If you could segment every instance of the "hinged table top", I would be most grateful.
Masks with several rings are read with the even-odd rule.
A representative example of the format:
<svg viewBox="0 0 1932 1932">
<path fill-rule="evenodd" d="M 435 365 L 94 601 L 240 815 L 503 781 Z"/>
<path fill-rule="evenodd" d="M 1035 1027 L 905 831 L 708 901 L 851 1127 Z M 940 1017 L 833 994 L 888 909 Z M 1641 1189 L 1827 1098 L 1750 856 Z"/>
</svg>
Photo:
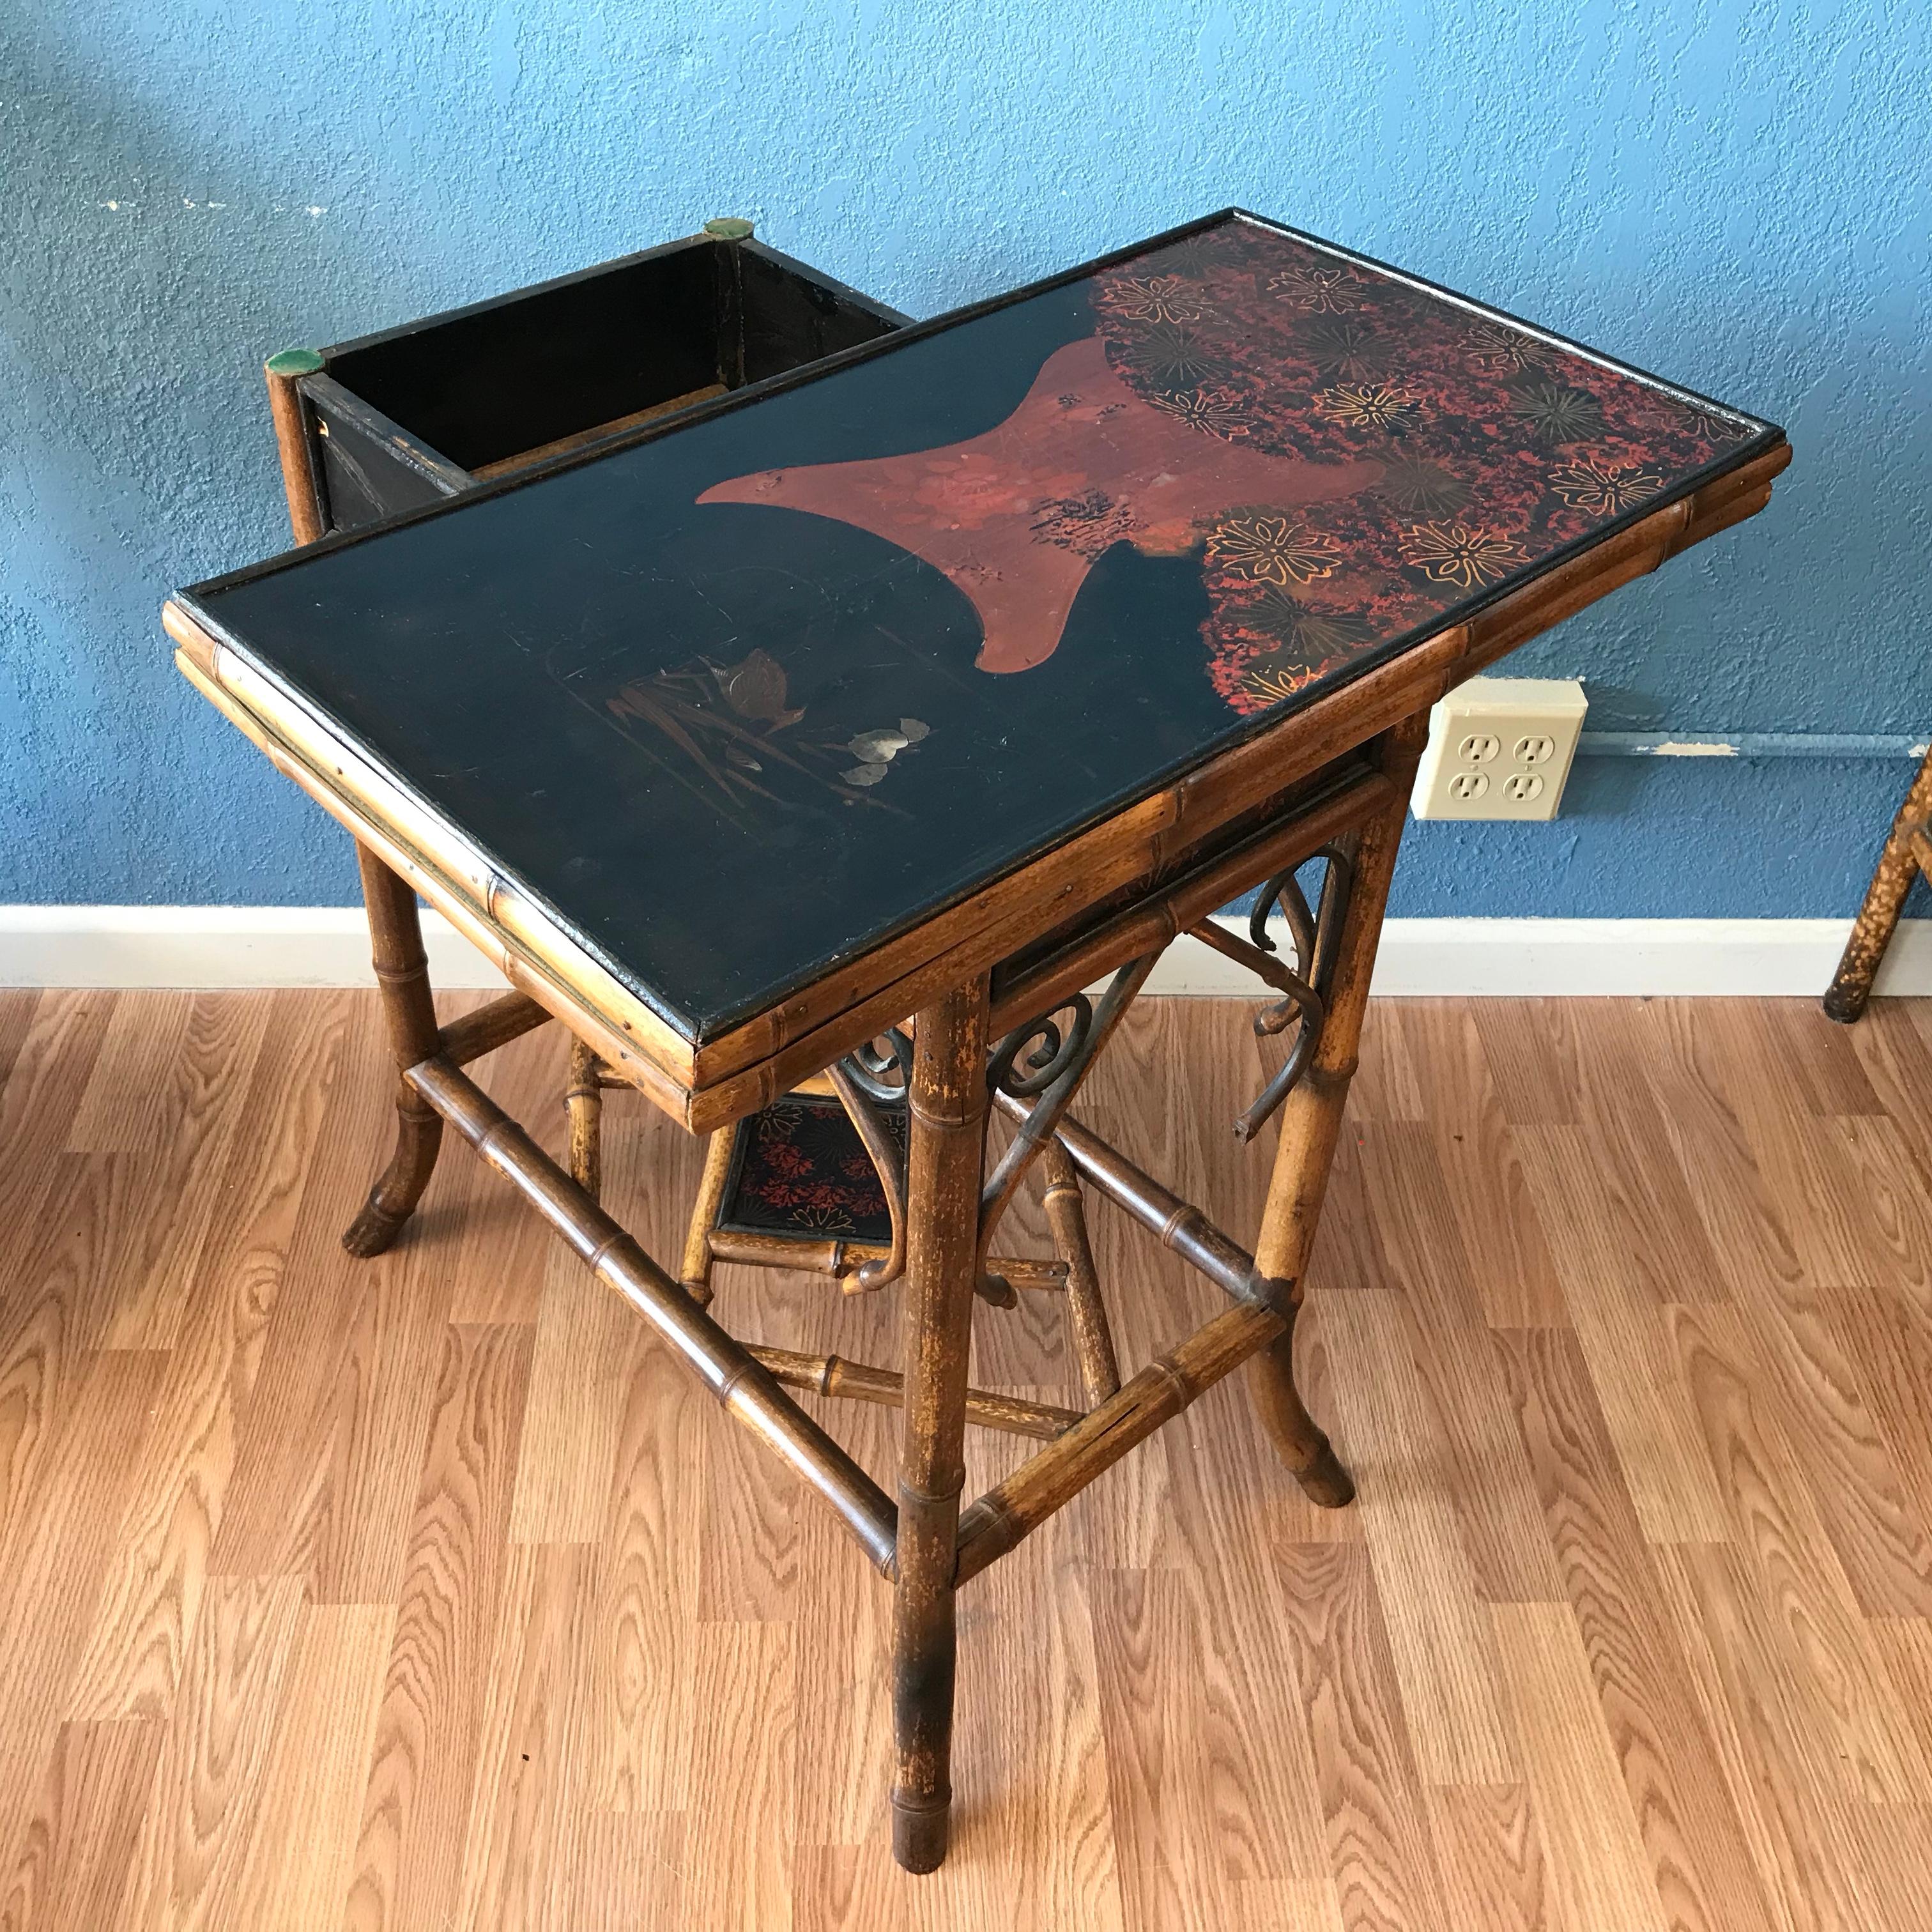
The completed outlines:
<svg viewBox="0 0 1932 1932">
<path fill-rule="evenodd" d="M 680 1036 L 710 1040 L 862 952 L 1670 502 L 1781 443 L 1779 430 L 1324 243 L 1233 213 L 728 398 L 634 442 L 198 586 L 180 601 L 241 658 L 470 842 Z"/>
</svg>

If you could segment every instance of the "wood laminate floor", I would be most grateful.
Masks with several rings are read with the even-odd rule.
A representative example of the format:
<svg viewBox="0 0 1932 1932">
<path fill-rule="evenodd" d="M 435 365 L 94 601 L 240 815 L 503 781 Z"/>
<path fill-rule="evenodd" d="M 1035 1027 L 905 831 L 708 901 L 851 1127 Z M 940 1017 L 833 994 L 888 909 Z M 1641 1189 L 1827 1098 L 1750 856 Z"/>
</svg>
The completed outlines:
<svg viewBox="0 0 1932 1932">
<path fill-rule="evenodd" d="M 459 1145 L 449 1148 L 413 1232 L 387 1258 L 356 1264 L 336 1244 L 387 1142 L 388 1079 L 364 995 L 0 994 L 0 1928 L 436 1932 L 448 1928 L 1210 1928 L 1592 1932 L 1922 1932 L 1932 1902 L 1932 1009 L 1886 1002 L 1850 1030 L 1798 1002 L 1380 1003 L 1372 1014 L 1300 1341 L 1311 1396 L 1360 1482 L 1356 1508 L 1319 1512 L 1274 1466 L 1237 1384 L 1216 1390 L 962 1596 L 957 1849 L 940 1875 L 908 1880 L 886 1851 L 886 1592 L 831 1526 Z M 1244 1233 L 1258 1209 L 1268 1150 L 1237 1151 L 1226 1126 L 1262 1071 L 1244 1006 L 1179 1000 L 1144 1005 L 1094 1082 L 1088 1118 Z M 723 1270 L 718 1312 L 741 1334 L 891 1363 L 895 1309 L 800 1280 Z M 1100 1204 L 1091 1215 L 1125 1361 L 1135 1364 L 1213 1311 L 1212 1294 Z M 696 1150 L 641 1102 L 612 1098 L 608 1196 L 660 1256 L 676 1254 Z M 1064 1402 L 1074 1395 L 1055 1305 L 1031 1295 L 1017 1313 L 978 1311 L 976 1381 Z M 486 1062 L 486 1084 L 559 1146 L 562 1046 L 552 1030 Z M 819 1407 L 878 1472 L 890 1469 L 895 1418 L 848 1404 Z M 1010 1466 L 1026 1444 L 976 1436 L 975 1483 Z"/>
</svg>

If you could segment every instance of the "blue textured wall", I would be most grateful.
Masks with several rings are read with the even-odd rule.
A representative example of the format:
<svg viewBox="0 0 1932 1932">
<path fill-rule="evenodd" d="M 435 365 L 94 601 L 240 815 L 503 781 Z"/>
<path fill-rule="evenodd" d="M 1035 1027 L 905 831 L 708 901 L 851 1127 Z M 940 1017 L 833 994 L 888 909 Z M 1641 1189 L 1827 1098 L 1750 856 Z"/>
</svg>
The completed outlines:
<svg viewBox="0 0 1932 1932">
<path fill-rule="evenodd" d="M 178 680 L 155 623 L 164 592 L 285 542 L 257 367 L 266 350 L 338 339 L 688 232 L 712 213 L 750 214 L 770 241 L 920 314 L 1057 268 L 1232 200 L 1392 260 L 1785 423 L 1798 454 L 1768 512 L 1530 646 L 1510 668 L 1584 677 L 1596 728 L 1904 732 L 1932 724 L 1924 648 L 1932 609 L 1932 379 L 1928 237 L 1932 37 L 1924 8 L 1876 1 L 1369 0 L 1051 8 L 1034 0 L 784 0 L 578 8 L 562 0 L 349 0 L 331 9 L 253 8 L 243 0 L 151 0 L 141 8 L 37 0 L 0 19 L 0 901 L 338 903 L 353 897 L 345 840 Z M 1582 766 L 1554 826 L 1415 826 L 1396 892 L 1406 912 L 1812 914 L 1850 910 L 1907 771 L 1902 765 L 1598 760 Z"/>
</svg>

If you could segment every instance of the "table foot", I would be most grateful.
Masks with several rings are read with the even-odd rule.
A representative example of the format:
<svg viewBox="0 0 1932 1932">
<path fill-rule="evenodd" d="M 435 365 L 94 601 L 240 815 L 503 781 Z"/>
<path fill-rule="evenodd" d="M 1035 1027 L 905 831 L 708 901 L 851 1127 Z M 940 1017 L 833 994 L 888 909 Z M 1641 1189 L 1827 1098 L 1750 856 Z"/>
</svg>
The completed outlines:
<svg viewBox="0 0 1932 1932">
<path fill-rule="evenodd" d="M 932 1799 L 903 1795 L 895 1790 L 891 1797 L 893 1857 L 902 1868 L 919 1875 L 937 1870 L 944 1861 L 950 1844 L 950 1798 Z"/>
<path fill-rule="evenodd" d="M 1307 1467 L 1292 1471 L 1300 1486 L 1311 1502 L 1324 1508 L 1337 1509 L 1346 1507 L 1354 1502 L 1356 1492 L 1353 1480 L 1324 1436 L 1315 1459 Z"/>
<path fill-rule="evenodd" d="M 1352 1503 L 1356 1492 L 1352 1479 L 1336 1454 L 1328 1437 L 1310 1416 L 1294 1382 L 1292 1359 L 1293 1326 L 1253 1358 L 1250 1365 L 1250 1391 L 1256 1410 L 1282 1460 L 1310 1499 L 1322 1508 L 1340 1508 Z"/>
<path fill-rule="evenodd" d="M 342 1237 L 342 1244 L 349 1254 L 360 1258 L 373 1258 L 392 1247 L 417 1206 L 436 1164 L 443 1126 L 440 1115 L 412 1092 L 406 1100 L 398 1102 L 397 1144 L 388 1166 L 373 1188 L 366 1203 Z"/>
</svg>

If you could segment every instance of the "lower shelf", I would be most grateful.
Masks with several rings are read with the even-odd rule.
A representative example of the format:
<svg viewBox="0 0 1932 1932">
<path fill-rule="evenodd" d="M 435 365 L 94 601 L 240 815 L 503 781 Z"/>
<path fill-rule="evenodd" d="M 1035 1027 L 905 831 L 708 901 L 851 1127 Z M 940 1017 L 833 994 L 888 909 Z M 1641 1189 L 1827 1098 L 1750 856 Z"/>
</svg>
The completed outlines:
<svg viewBox="0 0 1932 1932">
<path fill-rule="evenodd" d="M 885 1246 L 892 1240 L 890 1210 L 872 1160 L 837 1100 L 795 1094 L 786 1096 L 738 1123 L 726 1186 L 716 1227 L 720 1232 L 756 1234 L 805 1242 L 831 1239 Z M 902 1102 L 879 1105 L 878 1112 L 903 1153 L 906 1142 L 906 1112 Z"/>
</svg>

